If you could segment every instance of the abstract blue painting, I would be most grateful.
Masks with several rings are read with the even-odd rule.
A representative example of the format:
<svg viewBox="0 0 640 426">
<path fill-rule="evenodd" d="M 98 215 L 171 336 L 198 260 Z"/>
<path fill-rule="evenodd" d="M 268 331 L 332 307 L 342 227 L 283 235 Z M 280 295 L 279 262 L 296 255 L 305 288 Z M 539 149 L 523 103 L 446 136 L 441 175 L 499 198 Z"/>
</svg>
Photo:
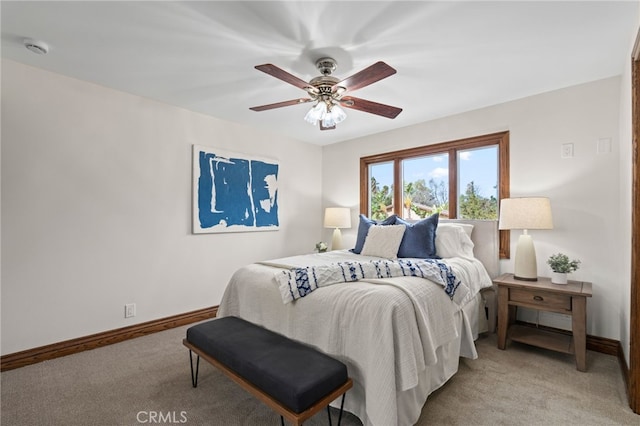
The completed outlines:
<svg viewBox="0 0 640 426">
<path fill-rule="evenodd" d="M 262 231 L 278 230 L 279 226 L 278 211 L 278 178 L 279 166 L 277 161 L 247 157 L 246 155 L 229 153 L 215 148 L 193 145 L 193 233 L 204 233 Z"/>
</svg>

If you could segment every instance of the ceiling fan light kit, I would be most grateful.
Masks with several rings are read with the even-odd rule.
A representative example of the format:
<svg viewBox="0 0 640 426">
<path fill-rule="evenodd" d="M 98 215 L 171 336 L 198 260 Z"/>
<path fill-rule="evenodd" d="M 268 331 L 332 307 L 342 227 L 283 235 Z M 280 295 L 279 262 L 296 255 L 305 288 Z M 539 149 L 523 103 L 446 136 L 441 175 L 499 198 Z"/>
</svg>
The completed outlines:
<svg viewBox="0 0 640 426">
<path fill-rule="evenodd" d="M 335 128 L 335 125 L 343 121 L 347 116 L 343 109 L 337 104 L 332 101 L 318 101 L 318 103 L 309 110 L 305 116 L 304 120 L 313 125 L 317 125 L 320 120 L 322 123 L 322 127 L 326 129 L 331 128 Z"/>
<path fill-rule="evenodd" d="M 316 66 L 322 75 L 311 79 L 308 83 L 271 64 L 258 65 L 255 68 L 306 91 L 309 97 L 249 108 L 255 111 L 263 111 L 276 108 L 310 102 L 316 102 L 303 118 L 308 122 L 314 125 L 320 124 L 320 130 L 335 129 L 336 125 L 345 120 L 347 116 L 342 107 L 354 109 L 394 119 L 403 109 L 350 96 L 344 97 L 346 93 L 366 86 L 396 73 L 395 69 L 380 61 L 346 79 L 340 80 L 330 74 L 337 68 L 337 62 L 331 58 L 321 58 L 316 61 Z"/>
</svg>

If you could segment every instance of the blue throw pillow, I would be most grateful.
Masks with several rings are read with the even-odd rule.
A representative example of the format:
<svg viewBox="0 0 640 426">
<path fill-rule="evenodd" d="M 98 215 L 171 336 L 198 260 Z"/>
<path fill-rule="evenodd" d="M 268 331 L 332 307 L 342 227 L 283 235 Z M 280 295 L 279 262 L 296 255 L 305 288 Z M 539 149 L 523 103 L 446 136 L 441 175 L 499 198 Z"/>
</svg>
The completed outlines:
<svg viewBox="0 0 640 426">
<path fill-rule="evenodd" d="M 370 227 L 373 225 L 391 225 L 395 224 L 397 216 L 393 215 L 387 218 L 382 221 L 376 221 L 366 217 L 364 214 L 360 214 L 359 219 L 360 217 L 357 238 L 355 247 L 351 250 L 353 253 L 360 254 L 364 245 L 364 243 Z"/>
<path fill-rule="evenodd" d="M 404 224 L 406 228 L 398 253 L 398 258 L 419 258 L 423 259 L 430 258 L 437 258 L 435 242 L 436 230 L 439 218 L 439 213 L 436 213 L 431 216 L 415 223 L 409 223 L 397 217 L 395 224 Z"/>
</svg>

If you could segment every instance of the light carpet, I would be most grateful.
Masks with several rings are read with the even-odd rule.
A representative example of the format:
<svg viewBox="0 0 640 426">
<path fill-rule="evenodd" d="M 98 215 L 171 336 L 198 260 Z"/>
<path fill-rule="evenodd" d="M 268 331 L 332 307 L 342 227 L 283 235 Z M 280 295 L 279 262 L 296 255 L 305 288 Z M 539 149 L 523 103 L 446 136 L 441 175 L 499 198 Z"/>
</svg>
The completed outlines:
<svg viewBox="0 0 640 426">
<path fill-rule="evenodd" d="M 201 362 L 198 388 L 191 387 L 188 350 L 181 344 L 188 325 L 105 347 L 1 373 L 1 407 L 0 418 L 2 426 L 23 425 L 105 425 L 175 424 L 196 425 L 280 425 L 279 416 L 206 362 Z M 573 357 L 511 342 L 505 351 L 496 349 L 496 335 L 487 335 L 477 341 L 479 360 L 461 359 L 459 372 L 441 388 L 429 396 L 417 425 L 640 425 L 640 417 L 630 410 L 619 365 L 615 357 L 589 351 L 587 355 L 587 372 L 576 371 Z M 325 410 L 304 424 L 312 426 L 329 424 Z M 355 416 L 347 414 L 341 423 L 347 426 L 362 425 Z M 338 411 L 332 410 L 335 425 Z"/>
</svg>

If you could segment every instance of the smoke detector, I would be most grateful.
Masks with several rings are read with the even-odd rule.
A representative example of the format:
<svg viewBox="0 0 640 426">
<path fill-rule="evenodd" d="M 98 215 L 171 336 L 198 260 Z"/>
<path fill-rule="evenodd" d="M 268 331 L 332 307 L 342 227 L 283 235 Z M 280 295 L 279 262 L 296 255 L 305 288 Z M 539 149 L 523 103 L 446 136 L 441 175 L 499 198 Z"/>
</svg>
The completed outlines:
<svg viewBox="0 0 640 426">
<path fill-rule="evenodd" d="M 25 39 L 24 42 L 25 47 L 29 50 L 37 54 L 41 54 L 42 55 L 47 53 L 49 48 L 47 44 L 43 42 L 34 40 L 32 39 Z"/>
</svg>

